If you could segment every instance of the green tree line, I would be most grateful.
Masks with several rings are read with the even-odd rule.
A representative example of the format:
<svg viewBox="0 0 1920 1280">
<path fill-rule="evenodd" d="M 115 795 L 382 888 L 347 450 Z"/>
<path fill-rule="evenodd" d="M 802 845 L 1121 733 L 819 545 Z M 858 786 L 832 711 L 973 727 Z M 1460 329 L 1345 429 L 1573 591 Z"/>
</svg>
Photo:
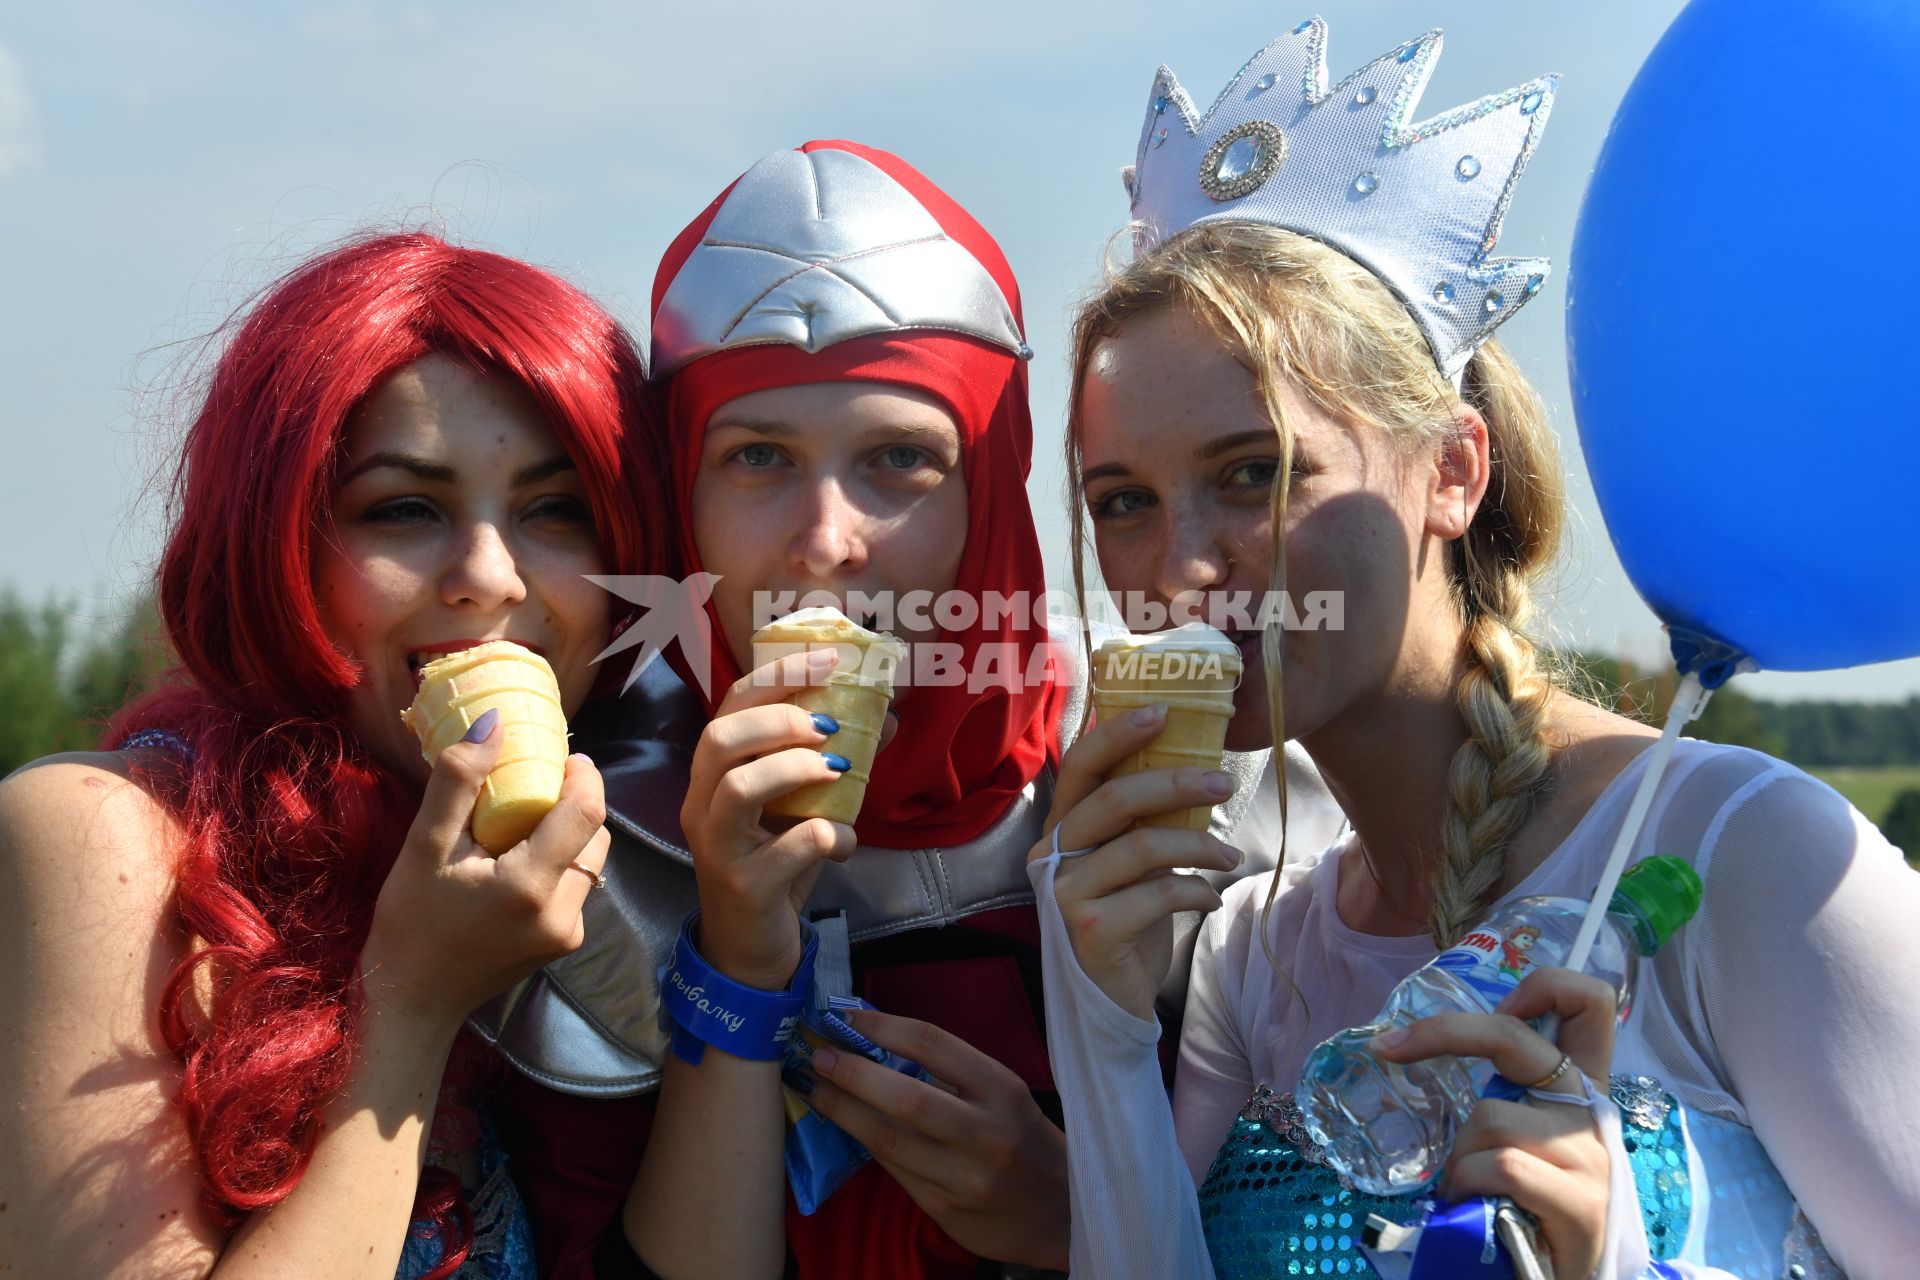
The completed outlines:
<svg viewBox="0 0 1920 1280">
<path fill-rule="evenodd" d="M 1712 694 L 1700 717 L 1685 729 L 1686 736 L 1759 750 L 1809 770 L 1856 769 L 1910 771 L 1920 781 L 1920 696 L 1898 703 L 1795 701 L 1770 702 L 1746 695 L 1731 681 Z M 1646 673 L 1609 656 L 1577 655 L 1574 682 L 1582 693 L 1655 725 L 1661 723 L 1678 681 L 1672 668 Z M 1920 865 L 1920 785 L 1902 785 L 1882 812 L 1871 812 L 1869 802 L 1856 794 L 1849 797 L 1915 865 Z"/>
<path fill-rule="evenodd" d="M 1687 731 L 1689 736 L 1751 747 L 1808 768 L 1920 766 L 1920 695 L 1898 703 L 1758 700 L 1740 691 L 1737 678 L 1713 693 L 1701 717 Z M 1582 655 L 1576 660 L 1595 694 L 1627 713 L 1657 724 L 1671 698 L 1677 678 L 1671 668 L 1647 673 L 1608 656 Z"/>
<path fill-rule="evenodd" d="M 0 590 L 0 778 L 26 762 L 52 752 L 94 748 L 107 718 L 133 695 L 150 687 L 171 665 L 156 611 L 150 601 L 143 600 L 121 621 L 104 627 L 77 622 L 75 612 L 52 599 L 37 606 L 22 601 L 15 592 Z"/>
<path fill-rule="evenodd" d="M 107 717 L 133 695 L 153 685 L 172 665 L 152 600 L 142 600 L 117 624 L 77 624 L 75 611 L 52 600 L 33 606 L 11 591 L 0 590 L 0 777 L 28 761 L 54 752 L 95 747 Z M 1751 747 L 1811 769 L 1920 767 L 1920 696 L 1897 704 L 1800 701 L 1775 703 L 1752 698 L 1730 683 L 1712 695 L 1702 716 L 1685 731 L 1693 737 Z M 1575 684 L 1582 692 L 1625 713 L 1657 724 L 1672 697 L 1676 679 L 1672 670 L 1642 671 L 1608 656 L 1576 655 Z M 1894 843 L 1920 861 L 1920 785 L 1899 790 L 1884 813 L 1871 814 Z"/>
</svg>

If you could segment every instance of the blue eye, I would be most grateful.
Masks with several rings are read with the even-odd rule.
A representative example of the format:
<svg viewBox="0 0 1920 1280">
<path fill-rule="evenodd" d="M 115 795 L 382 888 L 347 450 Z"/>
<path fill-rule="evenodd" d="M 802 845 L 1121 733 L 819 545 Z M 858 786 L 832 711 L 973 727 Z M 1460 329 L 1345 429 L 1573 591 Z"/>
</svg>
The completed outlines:
<svg viewBox="0 0 1920 1280">
<path fill-rule="evenodd" d="M 1121 489 L 1107 495 L 1093 506 L 1093 514 L 1096 519 L 1120 518 L 1150 508 L 1156 501 L 1152 494 L 1140 489 Z"/>
<path fill-rule="evenodd" d="M 773 466 L 779 459 L 779 453 L 773 446 L 762 443 L 748 444 L 736 456 L 748 466 L 755 468 Z"/>
<path fill-rule="evenodd" d="M 886 450 L 883 456 L 885 464 L 890 468 L 902 470 L 910 470 L 922 464 L 928 455 L 916 447 L 896 445 Z"/>
</svg>

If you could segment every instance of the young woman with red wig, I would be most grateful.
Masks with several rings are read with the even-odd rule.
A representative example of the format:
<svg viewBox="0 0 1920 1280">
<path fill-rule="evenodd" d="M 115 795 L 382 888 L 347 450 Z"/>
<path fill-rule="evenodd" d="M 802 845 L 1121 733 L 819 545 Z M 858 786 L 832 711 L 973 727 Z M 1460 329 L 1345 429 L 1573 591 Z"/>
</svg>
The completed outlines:
<svg viewBox="0 0 1920 1280">
<path fill-rule="evenodd" d="M 589 917 L 589 948 L 549 968 L 497 1035 L 527 1074 L 574 1095 L 658 1093 L 621 1104 L 521 1088 L 512 1106 L 545 1264 L 558 1276 L 976 1277 L 1006 1262 L 1044 1269 L 1066 1264 L 1066 1184 L 1038 999 L 1038 931 L 1023 862 L 1046 810 L 1063 737 L 1079 723 L 1078 635 L 1049 631 L 1041 551 L 1025 492 L 1032 440 L 1019 292 L 1004 256 L 987 232 L 945 193 L 892 154 L 835 140 L 771 154 L 725 191 L 671 245 L 654 286 L 653 366 L 678 500 L 683 570 L 710 574 L 708 680 L 679 729 L 654 727 L 673 747 L 608 769 L 610 822 L 646 847 L 619 858 Z M 850 939 L 851 990 L 881 1010 L 851 1016 L 856 1031 L 922 1065 L 937 1084 L 901 1074 L 851 1052 L 817 1051 L 803 1087 L 813 1108 L 865 1144 L 874 1160 L 807 1215 L 784 1192 L 780 1065 L 715 1041 L 690 1046 L 683 1006 L 671 1050 L 660 1030 L 662 960 L 686 972 L 676 933 L 691 906 L 701 914 L 686 936 L 717 990 L 779 993 L 795 982 L 819 918 L 818 968 L 829 969 L 833 926 Z M 800 653 L 759 667 L 750 636 L 769 616 L 828 599 L 909 643 L 911 649 L 858 821 L 765 822 L 763 807 L 798 787 L 834 780 L 848 763 L 822 749 L 835 728 L 791 705 L 793 689 L 829 671 Z M 661 812 L 658 762 L 683 750 L 679 812 Z"/>
<path fill-rule="evenodd" d="M 609 595 L 582 575 L 649 570 L 662 541 L 649 494 L 639 358 L 619 325 L 579 292 L 535 267 L 414 233 L 363 239 L 314 258 L 278 282 L 242 318 L 218 359 L 178 467 L 157 596 L 179 667 L 173 682 L 115 715 L 100 750 L 39 760 L 0 783 L 0 953 L 14 979 L 1 993 L 0 1256 L 20 1275 L 255 1277 L 532 1276 L 525 1213 L 480 1114 L 492 1054 L 460 1029 L 473 1008 L 581 941 L 581 905 L 607 853 L 600 777 L 585 756 L 570 757 L 559 803 L 526 840 L 495 859 L 473 842 L 467 820 L 504 737 L 490 712 L 429 768 L 401 717 L 426 659 L 487 640 L 512 639 L 546 656 L 570 717 L 589 699 L 614 622 Z"/>
</svg>

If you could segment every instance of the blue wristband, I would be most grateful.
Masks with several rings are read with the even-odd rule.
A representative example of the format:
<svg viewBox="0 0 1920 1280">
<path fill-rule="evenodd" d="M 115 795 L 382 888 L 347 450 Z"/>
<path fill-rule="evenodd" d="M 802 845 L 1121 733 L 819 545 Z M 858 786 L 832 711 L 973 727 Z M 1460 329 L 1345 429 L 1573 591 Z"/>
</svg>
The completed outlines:
<svg viewBox="0 0 1920 1280">
<path fill-rule="evenodd" d="M 819 935 L 805 920 L 799 921 L 804 942 L 803 957 L 786 991 L 771 992 L 738 984 L 715 970 L 699 954 L 691 941 L 701 913 L 696 910 L 684 920 L 673 954 L 660 971 L 661 1025 L 670 1032 L 670 1051 L 689 1064 L 699 1064 L 708 1044 L 742 1060 L 777 1061 L 783 1057 L 785 1045 L 793 1038 L 812 999 Z"/>
</svg>

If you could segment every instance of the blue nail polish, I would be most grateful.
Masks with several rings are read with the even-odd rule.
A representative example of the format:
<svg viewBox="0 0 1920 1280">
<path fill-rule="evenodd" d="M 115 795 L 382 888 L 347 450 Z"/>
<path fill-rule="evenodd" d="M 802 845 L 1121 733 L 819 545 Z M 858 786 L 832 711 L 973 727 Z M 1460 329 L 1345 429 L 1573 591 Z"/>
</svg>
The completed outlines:
<svg viewBox="0 0 1920 1280">
<path fill-rule="evenodd" d="M 490 737 L 498 721 L 499 716 L 497 709 L 490 708 L 481 714 L 469 728 L 463 737 L 463 741 L 470 743 L 478 743 L 484 741 Z"/>
<path fill-rule="evenodd" d="M 837 720 L 830 716 L 816 712 L 811 715 L 813 727 L 822 734 L 830 736 L 836 734 L 840 731 L 840 726 Z"/>
<path fill-rule="evenodd" d="M 852 766 L 849 759 L 836 753 L 822 752 L 821 755 L 830 769 L 838 773 L 844 773 L 850 770 Z"/>
</svg>

